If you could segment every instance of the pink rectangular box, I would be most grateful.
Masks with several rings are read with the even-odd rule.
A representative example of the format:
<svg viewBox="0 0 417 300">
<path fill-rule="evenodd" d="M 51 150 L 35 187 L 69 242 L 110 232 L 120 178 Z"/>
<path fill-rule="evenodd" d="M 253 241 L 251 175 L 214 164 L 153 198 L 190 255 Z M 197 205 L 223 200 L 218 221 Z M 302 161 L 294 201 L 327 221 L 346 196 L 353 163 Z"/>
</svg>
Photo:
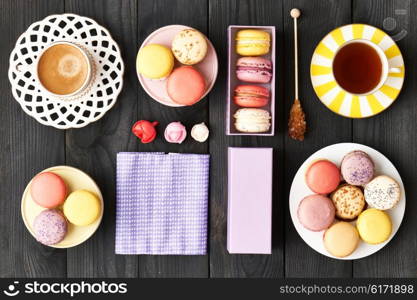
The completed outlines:
<svg viewBox="0 0 417 300">
<path fill-rule="evenodd" d="M 242 254 L 271 254 L 272 190 L 273 148 L 236 148 L 228 147 L 228 207 L 227 230 L 227 248 L 229 253 Z"/>
<path fill-rule="evenodd" d="M 276 79 L 275 66 L 276 61 L 275 54 L 275 36 L 275 26 L 250 26 L 230 25 L 228 28 L 228 85 L 227 98 L 226 121 L 226 135 L 244 135 L 267 136 L 274 136 L 275 120 L 275 77 Z M 237 31 L 242 29 L 260 29 L 269 32 L 271 37 L 271 45 L 269 53 L 261 57 L 263 57 L 271 60 L 273 76 L 270 83 L 264 84 L 258 84 L 266 87 L 270 89 L 270 103 L 266 108 L 271 114 L 271 127 L 269 131 L 264 133 L 243 133 L 236 130 L 234 124 L 234 113 L 240 108 L 234 103 L 233 99 L 235 86 L 239 84 L 246 84 L 238 80 L 236 76 L 236 62 L 240 56 L 236 53 L 235 44 L 235 38 Z M 245 83 L 248 84 L 252 83 Z"/>
</svg>

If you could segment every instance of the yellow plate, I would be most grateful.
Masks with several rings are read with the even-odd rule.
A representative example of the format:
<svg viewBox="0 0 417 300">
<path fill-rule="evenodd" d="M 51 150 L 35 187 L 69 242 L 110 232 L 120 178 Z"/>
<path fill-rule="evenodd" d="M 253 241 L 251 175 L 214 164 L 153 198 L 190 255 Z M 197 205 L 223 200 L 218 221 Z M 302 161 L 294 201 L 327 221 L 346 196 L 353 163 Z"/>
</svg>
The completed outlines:
<svg viewBox="0 0 417 300">
<path fill-rule="evenodd" d="M 398 47 L 391 37 L 381 30 L 373 26 L 361 24 L 350 24 L 338 28 L 329 33 L 318 45 L 313 54 L 310 71 L 313 88 L 321 102 L 332 111 L 343 116 L 353 118 L 363 118 L 373 116 L 381 112 L 387 108 L 395 101 L 399 94 L 403 84 L 405 71 L 403 58 Z M 397 67 L 401 69 L 401 73 L 389 73 L 387 80 L 383 86 L 374 93 L 366 96 L 359 96 L 348 93 L 341 89 L 336 82 L 331 69 L 333 59 L 338 48 L 344 43 L 354 39 L 366 39 L 371 41 L 378 45 L 384 52 L 388 58 L 389 68 Z"/>
<path fill-rule="evenodd" d="M 68 231 L 64 239 L 60 242 L 49 247 L 58 248 L 68 248 L 76 246 L 82 243 L 92 236 L 101 222 L 102 216 L 103 216 L 104 206 L 103 198 L 99 188 L 91 177 L 79 169 L 67 166 L 55 166 L 42 171 L 43 172 L 52 172 L 62 177 L 67 185 L 69 194 L 70 193 L 75 190 L 84 189 L 94 193 L 99 197 L 101 204 L 101 211 L 99 217 L 91 224 L 87 226 L 76 226 L 68 222 Z M 33 221 L 38 214 L 45 209 L 34 202 L 30 194 L 30 187 L 32 179 L 27 186 L 23 194 L 21 204 L 21 211 L 23 220 L 25 225 L 31 234 L 35 237 L 33 229 Z"/>
</svg>

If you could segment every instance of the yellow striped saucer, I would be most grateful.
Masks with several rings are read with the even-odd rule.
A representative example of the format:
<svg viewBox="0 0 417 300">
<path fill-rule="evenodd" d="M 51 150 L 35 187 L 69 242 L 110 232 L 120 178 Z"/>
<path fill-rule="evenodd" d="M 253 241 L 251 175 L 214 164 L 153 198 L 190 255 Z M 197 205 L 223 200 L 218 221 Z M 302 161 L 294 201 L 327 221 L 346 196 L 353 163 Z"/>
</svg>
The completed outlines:
<svg viewBox="0 0 417 300">
<path fill-rule="evenodd" d="M 391 37 L 381 30 L 370 25 L 358 24 L 350 24 L 338 28 L 329 33 L 318 45 L 313 54 L 310 71 L 312 83 L 314 89 L 318 97 L 324 105 L 334 112 L 345 117 L 356 118 L 363 118 L 373 116 L 381 112 L 390 106 L 395 100 L 399 94 L 404 81 L 405 68 L 403 58 L 398 47 Z M 371 41 L 378 45 L 384 52 L 388 58 L 389 68 L 398 68 L 402 71 L 399 73 L 389 73 L 385 84 L 378 90 L 372 94 L 364 96 L 350 94 L 339 87 L 334 77 L 331 69 L 333 60 L 336 52 L 343 43 L 354 39 L 366 39 Z"/>
</svg>

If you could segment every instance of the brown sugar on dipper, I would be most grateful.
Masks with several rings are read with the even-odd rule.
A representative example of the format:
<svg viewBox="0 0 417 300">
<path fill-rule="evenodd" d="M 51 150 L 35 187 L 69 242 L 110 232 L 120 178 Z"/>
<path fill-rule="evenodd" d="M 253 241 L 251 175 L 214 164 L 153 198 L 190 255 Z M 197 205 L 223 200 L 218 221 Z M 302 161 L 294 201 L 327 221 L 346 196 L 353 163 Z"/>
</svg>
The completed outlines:
<svg viewBox="0 0 417 300">
<path fill-rule="evenodd" d="M 305 140 L 304 139 L 304 135 L 306 131 L 306 125 L 305 114 L 300 103 L 298 95 L 298 49 L 297 26 L 297 19 L 301 13 L 298 9 L 295 8 L 291 10 L 290 14 L 294 21 L 294 45 L 295 77 L 295 99 L 290 111 L 290 115 L 288 124 L 289 128 L 289 136 L 293 139 L 301 141 Z"/>
<path fill-rule="evenodd" d="M 305 115 L 301 106 L 300 100 L 296 99 L 295 99 L 290 111 L 290 116 L 288 125 L 289 127 L 289 136 L 294 139 L 296 140 L 303 141 L 304 139 L 304 135 L 306 131 L 306 126 Z"/>
</svg>

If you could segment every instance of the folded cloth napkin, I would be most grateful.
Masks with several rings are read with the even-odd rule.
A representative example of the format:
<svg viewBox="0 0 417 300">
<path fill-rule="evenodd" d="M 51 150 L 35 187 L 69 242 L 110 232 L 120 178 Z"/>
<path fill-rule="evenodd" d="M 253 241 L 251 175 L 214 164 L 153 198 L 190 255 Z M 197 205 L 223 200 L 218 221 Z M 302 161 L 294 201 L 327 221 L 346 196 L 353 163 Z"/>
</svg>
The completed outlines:
<svg viewBox="0 0 417 300">
<path fill-rule="evenodd" d="M 115 250 L 116 254 L 153 254 L 202 255 L 206 254 L 207 242 L 208 191 L 209 173 L 209 155 L 192 154 L 162 153 L 132 153 L 122 152 L 117 154 L 116 194 L 116 243 Z"/>
</svg>

